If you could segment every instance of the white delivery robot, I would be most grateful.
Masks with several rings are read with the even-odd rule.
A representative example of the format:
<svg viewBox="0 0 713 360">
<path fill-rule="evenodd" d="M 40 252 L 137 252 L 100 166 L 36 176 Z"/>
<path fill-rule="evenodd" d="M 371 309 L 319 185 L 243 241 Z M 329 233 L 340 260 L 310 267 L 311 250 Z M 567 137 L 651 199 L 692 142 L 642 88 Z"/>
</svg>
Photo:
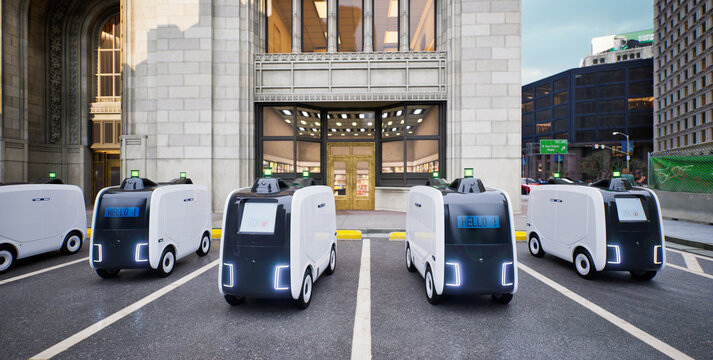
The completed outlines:
<svg viewBox="0 0 713 360">
<path fill-rule="evenodd" d="M 427 300 L 432 304 L 436 304 L 442 295 L 477 294 L 490 294 L 496 302 L 506 304 L 510 302 L 518 286 L 513 216 L 510 199 L 507 193 L 496 189 L 486 189 L 480 180 L 475 178 L 459 178 L 446 187 L 440 182 L 435 182 L 435 186 L 415 186 L 410 189 L 407 208 L 405 252 L 406 267 L 410 271 L 417 271 L 424 277 Z"/>
<path fill-rule="evenodd" d="M 304 187 L 290 187 L 280 179 L 260 178 L 252 187 L 233 191 L 226 199 L 223 222 L 223 229 L 220 253 L 219 290 L 229 304 L 234 305 L 240 304 L 246 297 L 261 298 L 287 298 L 295 300 L 298 307 L 305 308 L 309 306 L 312 296 L 312 284 L 324 273 L 333 274 L 336 264 L 336 218 L 334 196 L 328 186 L 310 186 L 309 182 L 303 181 Z"/>
<path fill-rule="evenodd" d="M 626 179 L 616 178 L 597 181 L 590 186 L 570 185 L 547 185 L 534 188 L 530 195 L 527 218 L 528 247 L 533 256 L 542 257 L 546 252 L 573 263 L 576 271 L 582 277 L 590 279 L 600 270 L 628 270 L 635 279 L 650 280 L 665 264 L 665 246 L 660 205 L 656 194 L 648 189 L 631 186 Z"/>
<path fill-rule="evenodd" d="M 210 194 L 204 186 L 194 185 L 190 179 L 185 178 L 175 179 L 169 183 L 156 184 L 147 178 L 126 178 L 120 186 L 102 189 L 96 197 L 92 229 L 90 264 L 101 278 L 110 278 L 116 276 L 121 269 L 155 269 L 161 277 L 168 276 L 173 270 L 176 261 L 194 252 L 203 257 L 210 251 L 212 223 L 211 218 Z"/>
<path fill-rule="evenodd" d="M 52 178 L 44 184 L 0 184 L 0 273 L 9 269 L 15 260 L 52 251 L 59 250 L 66 254 L 75 254 L 81 249 L 86 231 L 86 210 L 83 192 L 78 186 L 62 184 L 61 180 Z"/>
</svg>

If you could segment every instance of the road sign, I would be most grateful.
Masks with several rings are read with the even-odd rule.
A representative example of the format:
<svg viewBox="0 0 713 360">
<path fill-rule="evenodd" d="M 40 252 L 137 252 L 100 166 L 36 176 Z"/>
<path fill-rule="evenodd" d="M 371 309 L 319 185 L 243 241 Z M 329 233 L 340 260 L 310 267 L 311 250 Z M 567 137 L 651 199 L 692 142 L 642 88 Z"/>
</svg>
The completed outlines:
<svg viewBox="0 0 713 360">
<path fill-rule="evenodd" d="M 627 147 L 627 141 L 625 140 L 623 141 L 621 141 L 621 151 L 624 152 L 629 152 L 633 151 L 633 149 L 634 145 L 632 141 L 629 141 Z"/>
<path fill-rule="evenodd" d="M 540 142 L 540 154 L 567 154 L 568 144 L 566 139 L 541 139 Z"/>
</svg>

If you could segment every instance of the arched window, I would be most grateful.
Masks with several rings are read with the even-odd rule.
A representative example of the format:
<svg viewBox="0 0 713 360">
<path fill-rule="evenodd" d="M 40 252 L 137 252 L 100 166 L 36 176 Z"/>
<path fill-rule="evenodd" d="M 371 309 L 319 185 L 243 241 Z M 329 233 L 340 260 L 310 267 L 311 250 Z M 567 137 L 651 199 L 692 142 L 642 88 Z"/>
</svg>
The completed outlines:
<svg viewBox="0 0 713 360">
<path fill-rule="evenodd" d="M 120 43 L 121 39 L 120 19 L 119 14 L 108 19 L 99 33 L 99 39 L 97 49 L 97 102 L 119 102 L 121 91 L 121 47 Z"/>
</svg>

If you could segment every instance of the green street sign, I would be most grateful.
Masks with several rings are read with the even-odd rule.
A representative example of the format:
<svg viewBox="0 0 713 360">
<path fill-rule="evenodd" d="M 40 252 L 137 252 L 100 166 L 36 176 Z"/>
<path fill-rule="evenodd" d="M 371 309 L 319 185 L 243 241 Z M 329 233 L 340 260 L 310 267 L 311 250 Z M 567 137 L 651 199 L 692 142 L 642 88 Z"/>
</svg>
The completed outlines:
<svg viewBox="0 0 713 360">
<path fill-rule="evenodd" d="M 568 143 L 566 139 L 541 139 L 540 142 L 540 154 L 566 154 L 568 151 Z"/>
</svg>

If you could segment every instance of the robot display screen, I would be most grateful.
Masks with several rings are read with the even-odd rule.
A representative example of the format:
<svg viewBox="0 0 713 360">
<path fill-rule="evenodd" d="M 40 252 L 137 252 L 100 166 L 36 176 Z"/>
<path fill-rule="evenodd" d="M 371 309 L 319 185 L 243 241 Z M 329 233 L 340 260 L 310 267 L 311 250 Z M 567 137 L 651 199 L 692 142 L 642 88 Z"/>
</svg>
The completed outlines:
<svg viewBox="0 0 713 360">
<path fill-rule="evenodd" d="M 139 207 L 106 207 L 105 210 L 105 217 L 139 217 Z"/>
<path fill-rule="evenodd" d="M 615 198 L 617 210 L 618 217 L 620 221 L 648 221 L 645 213 L 640 198 Z"/>
<path fill-rule="evenodd" d="M 115 194 L 108 194 L 103 197 L 98 212 L 96 227 L 104 229 L 143 229 L 148 227 L 148 218 L 146 210 L 148 200 L 144 197 L 137 197 L 119 196 Z"/>
<path fill-rule="evenodd" d="M 465 229 L 483 229 L 500 228 L 499 216 L 458 216 L 458 228 Z"/>
<path fill-rule="evenodd" d="M 244 207 L 239 232 L 242 233 L 247 233 L 270 234 L 274 233 L 275 223 L 277 208 L 277 203 L 253 202 L 247 202 Z"/>
</svg>

